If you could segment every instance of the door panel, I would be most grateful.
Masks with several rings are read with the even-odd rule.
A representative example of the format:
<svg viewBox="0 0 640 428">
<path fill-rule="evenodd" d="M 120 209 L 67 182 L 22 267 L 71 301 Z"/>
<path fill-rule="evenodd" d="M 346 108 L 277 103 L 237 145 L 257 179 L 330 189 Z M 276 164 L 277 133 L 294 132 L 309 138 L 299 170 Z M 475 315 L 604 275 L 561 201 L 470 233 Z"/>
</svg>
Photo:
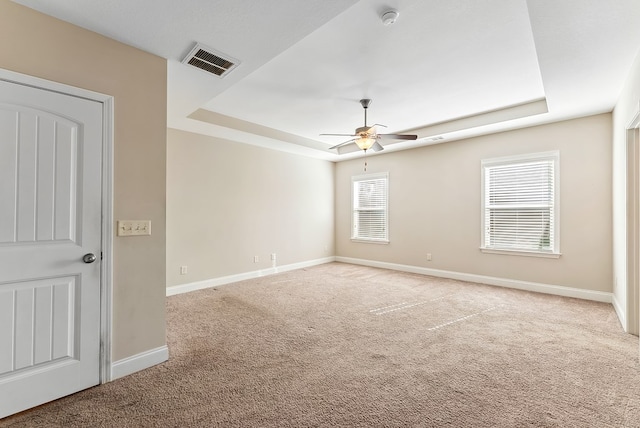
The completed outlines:
<svg viewBox="0 0 640 428">
<path fill-rule="evenodd" d="M 13 343 L 13 346 L 4 346 L 0 352 L 0 376 L 31 367 L 40 366 L 67 358 L 74 358 L 78 329 L 75 324 L 73 309 L 77 304 L 76 277 L 64 277 L 22 282 L 13 284 L 4 284 L 0 302 L 3 313 L 0 331 L 0 343 Z"/>
<path fill-rule="evenodd" d="M 0 81 L 0 418 L 97 384 L 99 380 L 100 334 L 100 296 L 102 103 L 46 90 Z M 83 263 L 82 256 L 91 252 L 98 256 L 94 264 Z"/>
<path fill-rule="evenodd" d="M 3 202 L 0 226 L 0 244 L 20 243 L 38 241 L 56 241 L 73 240 L 76 223 L 76 196 L 79 159 L 77 146 L 78 124 L 72 123 L 60 117 L 38 114 L 32 110 L 9 105 L 0 105 L 0 124 L 9 128 L 0 128 L 3 145 L 2 155 L 4 168 L 0 172 L 0 181 L 4 183 L 0 191 L 0 197 Z"/>
</svg>

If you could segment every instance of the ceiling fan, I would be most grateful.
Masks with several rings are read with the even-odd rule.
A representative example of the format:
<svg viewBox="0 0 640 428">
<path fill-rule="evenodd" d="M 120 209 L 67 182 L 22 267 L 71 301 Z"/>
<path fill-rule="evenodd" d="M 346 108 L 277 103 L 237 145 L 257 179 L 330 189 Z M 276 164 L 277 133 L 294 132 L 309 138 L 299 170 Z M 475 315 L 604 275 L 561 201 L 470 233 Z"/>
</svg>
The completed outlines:
<svg viewBox="0 0 640 428">
<path fill-rule="evenodd" d="M 342 154 L 360 150 L 366 151 L 370 149 L 377 152 L 383 150 L 383 145 L 379 140 L 388 140 L 387 144 L 397 143 L 403 140 L 416 140 L 418 135 L 398 134 L 379 134 L 376 130 L 376 126 L 387 127 L 384 125 L 376 124 L 369 126 L 367 124 L 367 111 L 372 99 L 361 99 L 360 102 L 364 110 L 364 126 L 356 128 L 355 133 L 351 134 L 319 134 L 323 136 L 333 136 L 354 137 L 349 140 L 329 148 L 329 150 L 336 149 L 338 154 Z"/>
</svg>

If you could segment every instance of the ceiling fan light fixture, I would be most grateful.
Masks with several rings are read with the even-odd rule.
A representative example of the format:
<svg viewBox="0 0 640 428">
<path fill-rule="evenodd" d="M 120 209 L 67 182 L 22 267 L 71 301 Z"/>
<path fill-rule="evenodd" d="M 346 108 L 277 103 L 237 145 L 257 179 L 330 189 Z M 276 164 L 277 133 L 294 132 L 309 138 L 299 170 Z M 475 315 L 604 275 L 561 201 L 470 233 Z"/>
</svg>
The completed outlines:
<svg viewBox="0 0 640 428">
<path fill-rule="evenodd" d="M 374 138 L 366 137 L 361 137 L 357 139 L 356 138 L 355 142 L 358 147 L 362 150 L 367 150 L 371 148 L 375 142 L 376 141 Z"/>
</svg>

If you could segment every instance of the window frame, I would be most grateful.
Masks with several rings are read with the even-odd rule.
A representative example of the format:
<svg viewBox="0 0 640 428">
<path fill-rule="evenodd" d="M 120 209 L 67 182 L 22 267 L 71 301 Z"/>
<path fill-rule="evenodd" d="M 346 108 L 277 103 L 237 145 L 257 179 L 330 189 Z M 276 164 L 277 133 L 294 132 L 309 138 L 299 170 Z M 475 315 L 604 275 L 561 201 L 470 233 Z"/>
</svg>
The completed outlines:
<svg viewBox="0 0 640 428">
<path fill-rule="evenodd" d="M 486 159 L 481 161 L 481 241 L 480 250 L 484 253 L 515 255 L 549 258 L 558 258 L 561 256 L 560 247 L 560 152 L 557 150 L 553 151 Z M 552 207 L 553 213 L 553 229 L 550 235 L 553 241 L 553 247 L 549 250 L 545 250 L 541 249 L 537 250 L 521 248 L 505 248 L 492 246 L 488 246 L 486 241 L 487 233 L 486 203 L 487 191 L 487 170 L 492 167 L 523 164 L 534 163 L 543 161 L 551 161 L 553 166 L 553 203 Z"/>
<path fill-rule="evenodd" d="M 351 229 L 350 238 L 352 242 L 380 244 L 389 244 L 389 172 L 382 172 L 380 173 L 364 174 L 351 177 Z M 385 197 L 384 206 L 382 209 L 385 213 L 385 219 L 384 224 L 385 234 L 385 238 L 376 238 L 363 236 L 359 236 L 356 232 L 355 215 L 357 209 L 356 206 L 356 194 L 355 185 L 357 182 L 373 180 L 377 180 L 380 179 L 385 179 Z"/>
</svg>

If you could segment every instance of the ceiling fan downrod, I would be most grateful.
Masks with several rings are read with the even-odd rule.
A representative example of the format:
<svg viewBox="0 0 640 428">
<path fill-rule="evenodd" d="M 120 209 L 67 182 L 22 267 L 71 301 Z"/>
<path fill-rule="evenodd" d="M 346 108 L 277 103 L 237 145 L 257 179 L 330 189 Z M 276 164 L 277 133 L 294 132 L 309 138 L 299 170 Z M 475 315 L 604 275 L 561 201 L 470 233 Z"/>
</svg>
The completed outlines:
<svg viewBox="0 0 640 428">
<path fill-rule="evenodd" d="M 367 109 L 371 102 L 371 99 L 361 99 L 360 102 L 364 110 L 364 129 L 368 128 L 367 121 Z M 367 161 L 366 159 L 367 149 L 364 149 L 364 157 L 365 155 L 364 164 L 364 172 L 368 171 L 367 170 Z"/>
<path fill-rule="evenodd" d="M 367 109 L 371 102 L 371 99 L 361 99 L 360 102 L 364 110 L 364 126 L 366 129 L 367 125 Z"/>
</svg>

